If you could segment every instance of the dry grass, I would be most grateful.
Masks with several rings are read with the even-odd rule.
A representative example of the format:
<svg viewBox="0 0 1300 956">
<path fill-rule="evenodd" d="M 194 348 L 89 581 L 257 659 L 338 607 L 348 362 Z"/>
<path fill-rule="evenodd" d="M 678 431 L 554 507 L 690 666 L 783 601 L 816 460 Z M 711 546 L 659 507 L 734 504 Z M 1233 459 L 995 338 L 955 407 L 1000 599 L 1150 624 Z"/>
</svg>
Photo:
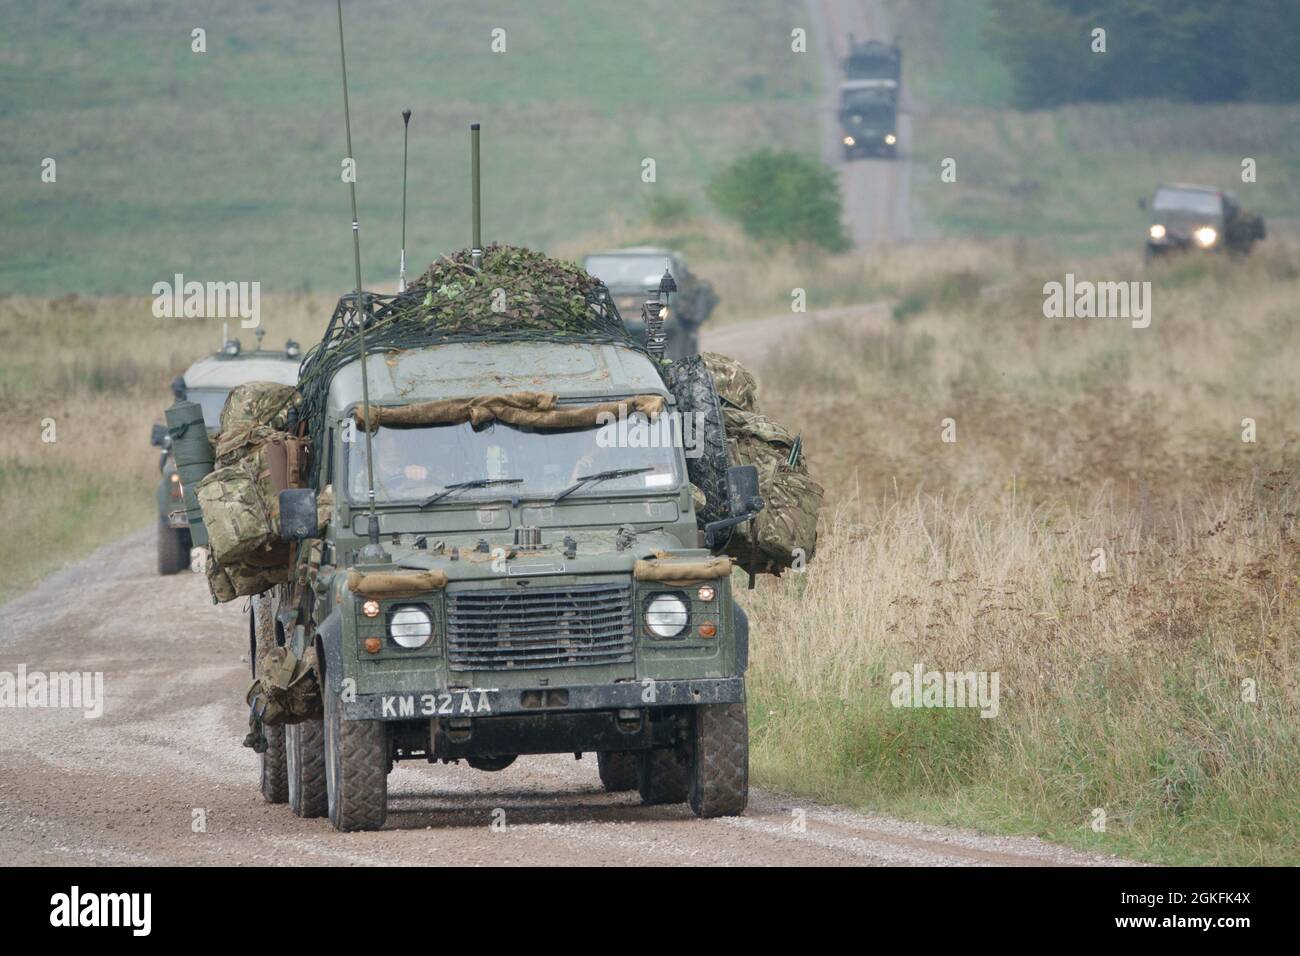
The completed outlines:
<svg viewBox="0 0 1300 956">
<path fill-rule="evenodd" d="M 219 320 L 159 320 L 150 313 L 150 299 L 83 299 L 71 295 L 57 299 L 0 298 L 0 396 L 9 412 L 0 431 L 0 520 L 8 530 L 0 544 L 0 598 L 14 595 L 58 565 L 154 520 L 153 490 L 158 479 L 158 453 L 148 445 L 148 431 L 171 401 L 169 382 L 194 360 L 215 350 L 222 334 Z M 261 316 L 269 347 L 293 336 L 308 344 L 318 339 L 334 303 L 325 296 L 264 296 Z M 43 442 L 43 421 L 53 419 L 55 442 Z M 253 345 L 251 332 L 234 330 L 247 348 Z"/>
<path fill-rule="evenodd" d="M 877 327 L 818 328 L 762 368 L 762 403 L 804 433 L 815 468 L 831 495 L 819 554 L 806 573 L 766 582 L 750 599 L 756 638 L 751 676 L 756 776 L 767 783 L 814 795 L 997 829 L 1042 833 L 1075 843 L 1164 861 L 1293 863 L 1300 859 L 1300 699 L 1297 695 L 1300 596 L 1295 369 L 1300 361 L 1300 334 L 1286 316 L 1300 288 L 1297 249 L 1276 243 L 1250 261 L 1188 260 L 1153 272 L 1155 313 L 1150 329 L 1104 319 L 1044 319 L 1041 284 L 1067 272 L 1065 263 L 1031 261 L 1011 283 L 990 287 L 919 269 L 901 284 L 917 300 L 906 319 Z M 999 717 L 981 720 L 974 711 L 893 709 L 889 675 L 918 663 L 926 670 L 999 672 L 1003 702 Z M 1102 259 L 1071 266 L 1080 279 L 1145 278 L 1128 261 Z M 1241 442 L 1241 419 L 1257 419 L 1257 443 Z M 1107 812 L 1106 834 L 1087 829 L 1096 807 Z M 956 420 L 957 442 L 941 442 L 941 420 Z M 1247 679 L 1258 689 L 1255 702 L 1242 700 Z M 1105 550 L 1105 572 L 1093 569 L 1098 548 Z"/>
</svg>

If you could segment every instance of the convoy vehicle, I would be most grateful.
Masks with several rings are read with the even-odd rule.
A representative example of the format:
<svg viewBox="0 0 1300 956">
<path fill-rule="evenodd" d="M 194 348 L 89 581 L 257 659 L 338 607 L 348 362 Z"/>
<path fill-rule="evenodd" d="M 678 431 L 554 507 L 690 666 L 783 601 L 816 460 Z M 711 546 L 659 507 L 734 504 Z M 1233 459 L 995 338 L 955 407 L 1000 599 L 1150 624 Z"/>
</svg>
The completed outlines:
<svg viewBox="0 0 1300 956">
<path fill-rule="evenodd" d="M 677 287 L 674 304 L 664 316 L 668 359 L 679 359 L 699 352 L 699 328 L 708 318 L 718 301 L 711 284 L 690 272 L 682 255 L 671 250 L 646 245 L 592 253 L 583 258 L 583 266 L 586 271 L 605 283 L 628 329 L 639 343 L 646 344 L 646 329 L 639 315 L 648 290 L 657 289 L 665 269 L 673 278 Z"/>
<path fill-rule="evenodd" d="M 850 34 L 848 55 L 843 62 L 845 79 L 841 86 L 838 113 L 845 161 L 868 154 L 893 158 L 897 155 L 898 133 L 898 113 L 901 77 L 901 52 L 897 43 L 870 40 L 859 43 Z"/>
<path fill-rule="evenodd" d="M 239 340 L 223 337 L 222 348 L 214 354 L 197 361 L 172 383 L 173 396 L 179 400 L 188 399 L 201 405 L 205 425 L 211 434 L 217 431 L 221 409 L 230 390 L 235 386 L 251 381 L 271 381 L 291 385 L 296 383 L 300 357 L 299 344 L 289 339 L 283 351 L 262 349 L 261 342 L 264 332 L 260 329 L 256 332 L 257 348 L 245 351 Z M 157 518 L 157 567 L 160 575 L 176 574 L 190 566 L 191 538 L 183 501 L 183 488 L 171 450 L 171 439 L 164 424 L 153 426 L 150 444 L 161 449 L 159 464 L 161 479 L 156 492 Z"/>
<path fill-rule="evenodd" d="M 748 656 L 748 620 L 732 598 L 729 559 L 714 557 L 701 539 L 681 442 L 643 444 L 620 440 L 618 431 L 672 412 L 674 400 L 655 358 L 627 336 L 610 310 L 615 336 L 411 341 L 325 366 L 314 353 L 304 365 L 303 380 L 315 380 L 320 398 L 303 397 L 303 416 L 323 415 L 311 433 L 319 436 L 318 473 L 305 487 L 279 493 L 282 533 L 301 542 L 295 579 L 258 600 L 273 604 L 253 625 L 251 653 L 266 636 L 301 660 L 312 650 L 320 677 L 324 718 L 288 724 L 283 746 L 264 753 L 264 777 L 286 777 L 288 800 L 299 815 L 325 815 L 338 830 L 375 829 L 386 821 L 387 776 L 396 761 L 464 761 L 482 771 L 501 771 L 522 754 L 594 754 L 607 791 L 637 789 L 646 804 L 688 802 L 698 816 L 739 815 L 748 800 L 748 743 L 744 682 Z M 741 521 L 758 511 L 756 468 L 741 466 L 727 473 Z M 354 300 L 344 299 L 326 336 L 336 350 L 354 344 L 360 325 Z M 595 423 L 590 411 L 622 404 L 617 422 Z M 535 424 L 510 424 L 507 408 L 524 409 Z M 567 423 L 548 425 L 547 409 Z"/>
<path fill-rule="evenodd" d="M 1166 184 L 1158 187 L 1150 204 L 1150 220 L 1145 247 L 1145 257 L 1148 261 L 1171 252 L 1194 250 L 1210 252 L 1226 251 L 1235 255 L 1248 255 L 1256 241 L 1265 238 L 1266 230 L 1262 216 L 1242 210 L 1234 195 L 1212 187 L 1187 184 Z M 1139 208 L 1147 208 L 1146 200 L 1139 200 Z"/>
</svg>

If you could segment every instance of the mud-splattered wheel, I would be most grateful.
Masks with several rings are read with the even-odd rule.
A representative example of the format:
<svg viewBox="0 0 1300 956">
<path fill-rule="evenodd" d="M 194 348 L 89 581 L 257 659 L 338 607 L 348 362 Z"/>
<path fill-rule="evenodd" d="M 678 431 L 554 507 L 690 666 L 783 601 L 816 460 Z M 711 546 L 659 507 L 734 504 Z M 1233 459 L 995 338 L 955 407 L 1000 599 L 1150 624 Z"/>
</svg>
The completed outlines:
<svg viewBox="0 0 1300 956">
<path fill-rule="evenodd" d="M 340 699 L 327 680 L 323 689 L 324 706 L 325 756 L 328 816 L 335 829 L 342 831 L 371 830 L 382 828 L 386 818 L 388 755 L 389 739 L 387 726 L 381 721 L 342 719 Z"/>
<path fill-rule="evenodd" d="M 648 805 L 683 803 L 688 799 L 691 776 L 691 762 L 687 753 L 680 747 L 669 749 L 648 750 L 641 753 L 638 763 L 638 776 L 637 785 L 642 803 Z"/>
<path fill-rule="evenodd" d="M 748 734 L 746 705 L 741 703 L 700 705 L 695 709 L 693 758 L 691 772 L 689 802 L 694 813 L 700 817 L 736 816 L 744 813 L 748 795 Z"/>
<path fill-rule="evenodd" d="M 638 754 L 634 752 L 611 752 L 597 752 L 597 761 L 600 780 L 605 790 L 610 793 L 636 790 L 638 785 L 637 770 Z"/>
<path fill-rule="evenodd" d="M 323 720 L 316 719 L 290 725 L 285 730 L 288 800 L 291 809 L 296 816 L 307 818 L 325 817 L 328 811 Z"/>
<path fill-rule="evenodd" d="M 265 801 L 274 804 L 285 804 L 289 798 L 286 756 L 285 731 L 284 726 L 264 726 L 263 731 L 268 747 L 259 755 L 260 769 L 260 791 Z M 275 604 L 274 595 L 269 592 L 252 597 L 250 615 L 250 642 L 254 675 L 275 641 L 274 630 L 274 616 Z"/>
</svg>

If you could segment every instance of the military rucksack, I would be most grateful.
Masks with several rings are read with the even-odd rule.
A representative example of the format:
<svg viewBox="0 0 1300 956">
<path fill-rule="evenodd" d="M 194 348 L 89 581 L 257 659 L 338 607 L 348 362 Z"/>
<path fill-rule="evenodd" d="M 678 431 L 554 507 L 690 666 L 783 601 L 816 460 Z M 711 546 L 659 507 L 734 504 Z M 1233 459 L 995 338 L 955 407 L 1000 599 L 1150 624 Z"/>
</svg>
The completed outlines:
<svg viewBox="0 0 1300 956">
<path fill-rule="evenodd" d="M 816 548 L 818 515 L 824 495 L 824 489 L 810 477 L 798 438 L 777 421 L 756 413 L 728 408 L 725 413 L 728 446 L 733 465 L 756 465 L 764 507 L 755 520 L 752 537 L 749 523 L 735 526 L 725 550 L 746 571 L 778 573 L 788 567 L 801 567 L 813 557 Z"/>
</svg>

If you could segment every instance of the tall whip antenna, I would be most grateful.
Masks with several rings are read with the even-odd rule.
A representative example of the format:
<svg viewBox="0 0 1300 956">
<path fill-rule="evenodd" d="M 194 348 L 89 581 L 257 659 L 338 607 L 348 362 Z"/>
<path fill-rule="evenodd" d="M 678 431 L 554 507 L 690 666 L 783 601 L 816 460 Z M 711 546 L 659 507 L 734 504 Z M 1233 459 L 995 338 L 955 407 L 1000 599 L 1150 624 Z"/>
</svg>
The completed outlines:
<svg viewBox="0 0 1300 956">
<path fill-rule="evenodd" d="M 480 123 L 472 123 L 471 128 L 471 167 L 472 189 L 472 233 L 471 262 L 476 269 L 481 266 L 483 251 L 481 241 L 480 171 Z"/>
<path fill-rule="evenodd" d="M 359 231 L 356 192 L 355 158 L 352 147 L 342 8 L 342 0 L 337 1 L 345 124 L 348 158 L 354 162 L 353 175 L 349 178 L 352 221 L 352 229 L 356 285 L 354 306 L 358 321 L 366 451 L 368 512 L 368 544 L 359 555 L 366 560 L 383 560 L 383 552 L 379 542 L 379 523 L 376 509 L 373 458 L 373 445 L 370 424 L 371 413 L 368 390 L 367 356 L 365 342 L 365 325 L 370 313 L 369 302 L 362 289 Z"/>
<path fill-rule="evenodd" d="M 409 108 L 402 111 L 404 124 L 403 177 L 402 204 L 401 248 L 399 277 L 399 292 L 404 292 L 406 288 L 406 252 L 405 248 L 406 238 L 407 179 L 407 167 L 409 124 L 412 112 Z"/>
</svg>

